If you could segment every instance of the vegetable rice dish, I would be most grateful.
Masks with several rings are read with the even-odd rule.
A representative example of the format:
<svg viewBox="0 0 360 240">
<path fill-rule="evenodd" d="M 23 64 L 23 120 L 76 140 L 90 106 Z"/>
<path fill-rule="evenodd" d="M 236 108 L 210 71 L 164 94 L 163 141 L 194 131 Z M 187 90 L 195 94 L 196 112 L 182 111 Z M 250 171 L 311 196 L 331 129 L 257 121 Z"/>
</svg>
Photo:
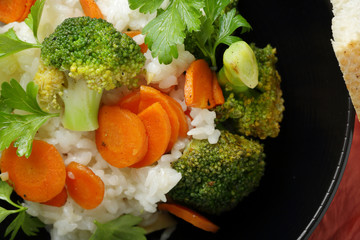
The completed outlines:
<svg viewBox="0 0 360 240">
<path fill-rule="evenodd" d="M 149 1 L 143 0 L 18 0 L 0 2 L 0 172 L 0 199 L 11 208 L 0 208 L 0 222 L 12 215 L 14 219 L 3 234 L 13 240 L 19 233 L 34 237 L 45 226 L 52 240 L 115 239 L 146 239 L 147 234 L 162 230 L 161 239 L 168 239 L 176 227 L 177 221 L 186 221 L 203 230 L 216 233 L 219 229 L 218 223 L 211 222 L 204 215 L 219 215 L 234 208 L 259 185 L 265 169 L 264 139 L 278 137 L 285 104 L 280 86 L 281 78 L 276 69 L 276 49 L 269 45 L 260 47 L 242 39 L 252 27 L 237 8 L 238 0 L 198 0 L 194 1 L 168 0 Z M 225 51 L 219 55 L 218 46 L 224 46 Z"/>
</svg>

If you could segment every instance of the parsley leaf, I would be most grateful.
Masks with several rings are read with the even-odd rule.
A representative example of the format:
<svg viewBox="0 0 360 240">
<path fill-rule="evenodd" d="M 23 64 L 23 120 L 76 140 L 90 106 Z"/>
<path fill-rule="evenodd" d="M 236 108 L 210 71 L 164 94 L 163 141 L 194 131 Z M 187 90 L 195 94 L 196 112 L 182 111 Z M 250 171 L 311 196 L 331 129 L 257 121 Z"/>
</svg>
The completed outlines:
<svg viewBox="0 0 360 240">
<path fill-rule="evenodd" d="M 0 57 L 4 57 L 26 49 L 33 48 L 40 48 L 41 46 L 42 45 L 29 43 L 23 41 L 18 38 L 14 30 L 12 28 L 7 31 L 7 32 L 0 34 Z"/>
<path fill-rule="evenodd" d="M 167 64 L 171 62 L 173 58 L 178 58 L 177 44 L 182 44 L 185 37 L 185 25 L 181 19 L 180 15 L 174 4 L 167 8 L 167 10 L 163 12 L 158 16 L 147 24 L 143 30 L 143 34 L 146 34 L 145 41 L 149 48 L 151 49 L 153 57 L 158 57 L 160 63 L 165 63 Z"/>
<path fill-rule="evenodd" d="M 31 8 L 31 11 L 27 18 L 26 17 L 25 22 L 33 32 L 34 36 L 36 39 L 39 44 L 39 42 L 37 36 L 39 24 L 41 19 L 43 9 L 45 2 L 45 0 L 37 0 Z"/>
<path fill-rule="evenodd" d="M 250 24 L 239 14 L 238 14 L 236 9 L 233 9 L 225 13 L 225 9 L 231 1 L 227 0 L 205 0 L 204 14 L 201 19 L 201 31 L 190 33 L 187 34 L 187 38 L 191 38 L 194 42 L 188 41 L 186 48 L 189 48 L 189 44 L 193 45 L 195 44 L 201 52 L 203 56 L 209 58 L 213 66 L 216 67 L 216 49 L 219 44 L 225 44 L 230 45 L 233 43 L 241 40 L 241 38 L 236 36 L 232 36 L 236 29 L 242 27 L 242 33 L 250 30 L 251 28 Z M 194 47 L 190 45 L 190 47 L 194 52 Z"/>
<path fill-rule="evenodd" d="M 30 216 L 30 215 L 25 212 L 25 216 L 21 225 L 21 228 L 26 235 L 29 236 L 35 236 L 39 231 L 39 229 L 45 227 L 45 224 L 38 219 L 38 218 Z"/>
<path fill-rule="evenodd" d="M 41 18 L 42 12 L 45 2 L 45 0 L 37 0 L 31 8 L 31 12 L 25 22 L 30 28 L 33 32 L 35 38 L 37 42 L 36 44 L 26 42 L 19 39 L 16 34 L 13 28 L 9 29 L 7 32 L 0 34 L 0 58 L 28 49 L 33 48 L 41 48 L 41 45 L 38 40 L 37 35 L 39 23 Z"/>
<path fill-rule="evenodd" d="M 31 153 L 33 139 L 38 129 L 50 118 L 60 116 L 57 113 L 53 114 L 45 112 L 39 107 L 36 97 L 38 92 L 38 88 L 32 81 L 28 84 L 25 91 L 16 80 L 12 79 L 10 83 L 4 82 L 1 86 L 1 101 L 9 108 L 21 110 L 31 113 L 32 114 L 16 114 L 10 113 L 5 109 L 4 111 L 0 111 L 0 151 L 1 151 L 8 147 L 14 141 L 14 147 L 17 147 L 17 155 L 29 157 Z"/>
<path fill-rule="evenodd" d="M 135 226 L 142 221 L 142 218 L 136 216 L 130 215 L 123 215 L 118 218 L 103 224 L 99 223 L 100 222 L 95 221 L 97 228 L 93 235 L 91 236 L 89 240 L 100 240 L 104 239 L 111 240 L 146 240 L 145 236 L 146 232 L 143 228 Z"/>
<path fill-rule="evenodd" d="M 159 9 L 164 0 L 129 0 L 129 5 L 130 9 L 136 9 L 141 8 L 138 10 L 142 13 L 152 13 Z"/>
<path fill-rule="evenodd" d="M 158 11 L 157 17 L 148 23 L 143 30 L 143 34 L 146 34 L 145 42 L 152 52 L 152 57 L 158 57 L 159 62 L 167 64 L 171 63 L 173 58 L 177 58 L 178 56 L 177 44 L 183 44 L 186 35 L 185 32 L 186 30 L 190 32 L 195 31 L 200 31 L 200 27 L 201 23 L 200 18 L 202 14 L 201 10 L 204 6 L 204 0 L 170 0 L 169 6 L 163 11 Z M 143 13 L 152 12 L 158 9 L 163 1 L 159 0 L 150 1 L 142 0 L 130 0 L 129 5 L 132 10 L 139 8 L 139 11 Z M 150 3 L 154 3 L 154 5 L 150 7 Z"/>
<path fill-rule="evenodd" d="M 3 181 L 0 181 L 0 199 L 7 202 L 18 209 L 13 210 L 8 210 L 0 206 L 0 223 L 8 216 L 11 214 L 18 213 L 16 217 L 8 226 L 5 232 L 5 237 L 11 233 L 10 240 L 13 240 L 20 229 L 21 228 L 27 236 L 35 236 L 39 232 L 39 228 L 45 227 L 44 225 L 38 218 L 32 217 L 26 213 L 27 208 L 13 202 L 10 197 L 13 190 L 13 188 L 9 186 L 9 184 Z"/>
</svg>

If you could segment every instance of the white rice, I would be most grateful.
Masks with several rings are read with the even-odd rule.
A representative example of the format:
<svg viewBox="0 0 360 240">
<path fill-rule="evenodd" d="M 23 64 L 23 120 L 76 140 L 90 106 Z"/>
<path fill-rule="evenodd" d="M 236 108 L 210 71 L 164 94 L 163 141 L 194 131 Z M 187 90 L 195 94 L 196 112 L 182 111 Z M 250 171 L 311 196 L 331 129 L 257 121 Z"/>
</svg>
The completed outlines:
<svg viewBox="0 0 360 240">
<path fill-rule="evenodd" d="M 178 182 L 182 175 L 171 168 L 170 163 L 181 157 L 182 152 L 189 140 L 180 138 L 169 154 L 163 155 L 156 165 L 138 169 L 126 168 L 119 169 L 111 166 L 103 159 L 97 150 L 94 140 L 94 132 L 75 132 L 63 128 L 60 119 L 56 118 L 49 121 L 39 129 L 36 138 L 44 140 L 54 145 L 61 154 L 66 165 L 73 161 L 83 164 L 91 168 L 102 180 L 105 186 L 105 194 L 103 202 L 96 208 L 91 210 L 85 210 L 78 205 L 69 197 L 64 207 L 53 207 L 29 201 L 25 202 L 29 214 L 36 216 L 46 224 L 53 240 L 70 240 L 88 239 L 95 229 L 94 220 L 104 222 L 114 219 L 123 214 L 132 214 L 143 218 L 142 226 L 150 230 L 155 223 L 165 222 L 161 227 L 174 225 L 171 220 L 164 220 L 164 216 L 156 211 L 158 202 L 166 200 L 165 194 L 169 192 Z M 195 58 L 192 54 L 184 50 L 184 45 L 178 45 L 179 57 L 169 65 L 160 64 L 157 59 L 152 57 L 150 50 L 145 54 L 146 58 L 144 81 L 157 83 L 160 88 L 164 89 L 175 86 L 169 95 L 179 102 L 184 111 L 188 110 L 184 100 L 183 88 L 184 84 L 184 72 Z M 154 14 L 143 14 L 129 9 L 127 0 L 98 0 L 97 2 L 106 19 L 113 24 L 120 31 L 129 30 L 141 30 L 147 22 L 154 18 Z M 0 73 L 2 81 L 7 81 L 13 78 L 18 79 L 23 87 L 32 80 L 38 68 L 40 49 L 31 49 L 0 59 Z M 47 0 L 45 6 L 39 29 L 39 36 L 40 42 L 48 35 L 66 18 L 71 17 L 82 16 L 83 12 L 78 0 Z M 210 143 L 215 143 L 219 136 L 219 131 L 215 129 L 214 120 L 216 116 L 214 112 L 198 109 L 190 109 L 192 121 L 188 118 L 190 129 L 188 135 L 198 139 L 208 139 Z M 13 27 L 19 37 L 24 41 L 35 43 L 35 40 L 31 31 L 25 23 L 16 22 L 0 27 L 0 34 Z M 120 88 L 108 92 L 104 95 L 103 102 L 112 104 L 129 91 L 125 88 Z M 140 35 L 134 38 L 140 44 L 144 42 L 144 36 Z M 163 235 L 164 240 L 168 237 L 173 228 L 169 228 Z M 0 177 L 6 180 L 7 176 L 5 172 Z M 167 5 L 169 1 L 164 1 L 163 7 Z"/>
</svg>

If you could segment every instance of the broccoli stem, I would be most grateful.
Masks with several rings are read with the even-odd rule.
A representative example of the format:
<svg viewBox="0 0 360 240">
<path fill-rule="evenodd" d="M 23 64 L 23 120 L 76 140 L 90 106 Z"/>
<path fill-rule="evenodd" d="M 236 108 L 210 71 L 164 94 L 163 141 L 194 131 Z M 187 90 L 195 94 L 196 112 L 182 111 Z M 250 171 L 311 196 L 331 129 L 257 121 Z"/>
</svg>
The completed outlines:
<svg viewBox="0 0 360 240">
<path fill-rule="evenodd" d="M 98 129 L 98 112 L 101 99 L 102 93 L 91 89 L 88 87 L 86 81 L 82 80 L 75 80 L 69 77 L 67 82 L 68 86 L 64 89 L 62 97 L 65 106 L 64 111 L 62 118 L 62 122 L 65 128 L 76 131 L 92 131 Z"/>
</svg>

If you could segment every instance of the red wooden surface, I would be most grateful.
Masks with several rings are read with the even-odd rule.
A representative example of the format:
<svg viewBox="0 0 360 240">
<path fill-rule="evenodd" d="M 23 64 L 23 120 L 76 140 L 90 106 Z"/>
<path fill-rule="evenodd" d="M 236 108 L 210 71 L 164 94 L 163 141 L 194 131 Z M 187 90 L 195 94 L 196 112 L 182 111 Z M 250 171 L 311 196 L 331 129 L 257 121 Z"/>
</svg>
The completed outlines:
<svg viewBox="0 0 360 240">
<path fill-rule="evenodd" d="M 341 182 L 332 202 L 322 220 L 309 239 L 310 240 L 356 240 L 360 239 L 360 125 L 357 117 L 355 120 L 355 124 L 353 140 L 347 165 Z"/>
</svg>

